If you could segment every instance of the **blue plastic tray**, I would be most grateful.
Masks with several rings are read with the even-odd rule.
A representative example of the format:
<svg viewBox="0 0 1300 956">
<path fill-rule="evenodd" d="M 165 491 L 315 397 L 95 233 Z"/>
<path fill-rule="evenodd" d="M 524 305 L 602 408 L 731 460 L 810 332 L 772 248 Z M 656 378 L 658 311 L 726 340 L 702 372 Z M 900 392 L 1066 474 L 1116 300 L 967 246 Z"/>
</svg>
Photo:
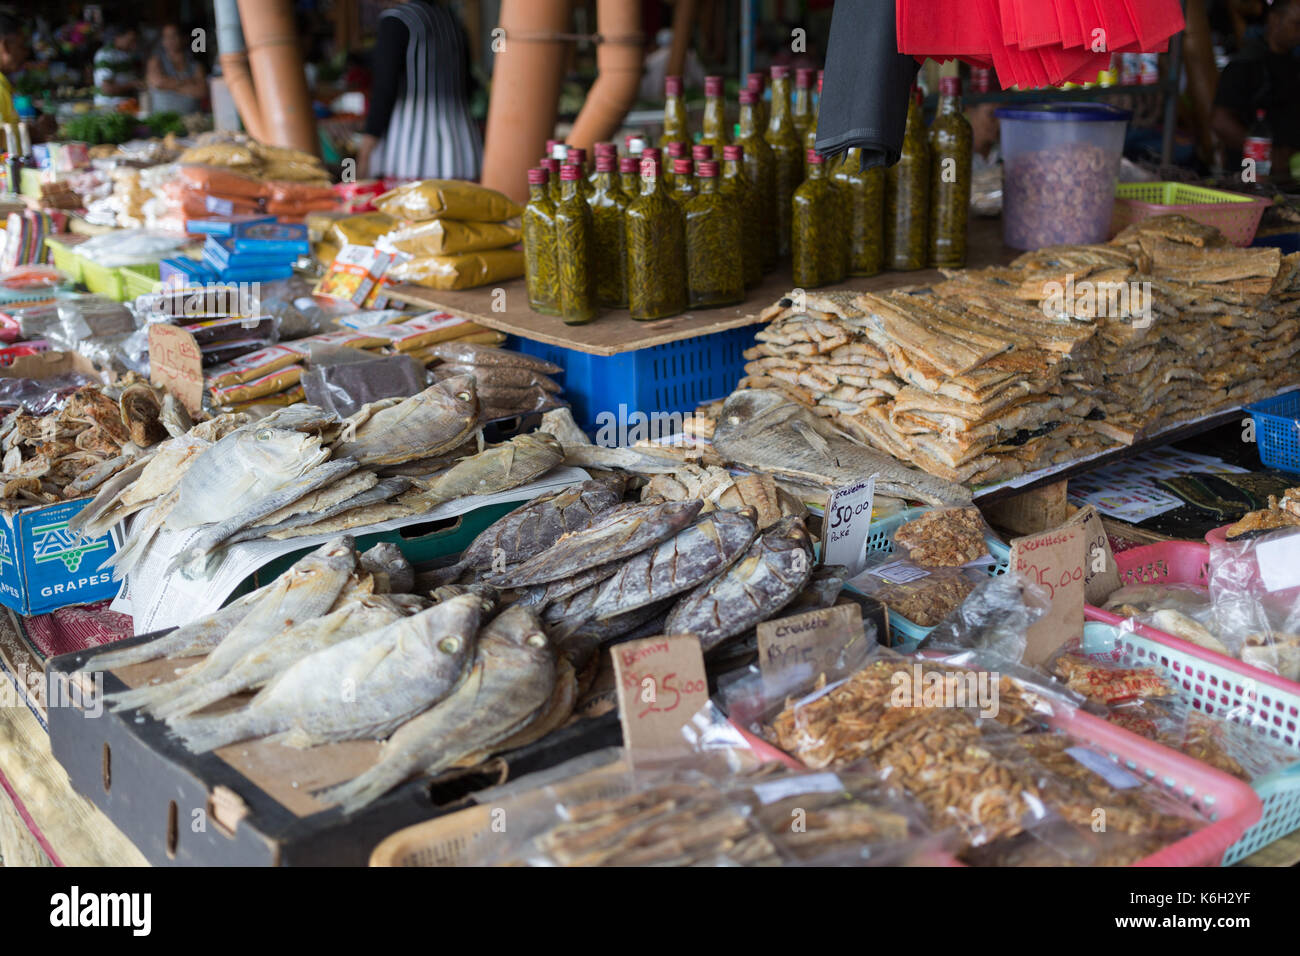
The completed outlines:
<svg viewBox="0 0 1300 956">
<path fill-rule="evenodd" d="M 1294 391 L 1244 407 L 1255 422 L 1256 440 L 1261 460 L 1265 466 L 1294 473 L 1300 473 L 1300 391 Z"/>
<path fill-rule="evenodd" d="M 758 324 L 677 341 L 611 356 L 599 356 L 512 336 L 510 347 L 563 367 L 564 398 L 572 403 L 575 423 L 593 433 L 604 423 L 617 423 L 638 412 L 648 417 L 656 413 L 691 412 L 700 404 L 725 396 L 735 389 L 744 373 L 744 351 L 753 345 Z M 627 428 L 634 428 L 636 421 L 629 421 Z"/>
</svg>

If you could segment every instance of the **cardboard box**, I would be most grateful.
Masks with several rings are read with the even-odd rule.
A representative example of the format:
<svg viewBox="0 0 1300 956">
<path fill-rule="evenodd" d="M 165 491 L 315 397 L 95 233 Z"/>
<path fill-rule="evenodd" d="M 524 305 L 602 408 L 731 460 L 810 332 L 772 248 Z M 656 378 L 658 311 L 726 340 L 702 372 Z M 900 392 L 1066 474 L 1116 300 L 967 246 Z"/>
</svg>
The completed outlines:
<svg viewBox="0 0 1300 956">
<path fill-rule="evenodd" d="M 113 531 L 95 540 L 74 542 L 67 523 L 89 503 L 91 496 L 67 501 L 30 507 L 11 513 L 0 514 L 0 603 L 23 615 L 41 614 L 69 605 L 96 602 L 114 597 L 120 587 L 109 570 L 97 570 L 121 546 Z M 94 366 L 81 355 L 59 352 L 48 352 L 16 358 L 11 366 L 0 368 L 0 377 L 44 379 L 76 371 L 95 377 Z"/>
</svg>

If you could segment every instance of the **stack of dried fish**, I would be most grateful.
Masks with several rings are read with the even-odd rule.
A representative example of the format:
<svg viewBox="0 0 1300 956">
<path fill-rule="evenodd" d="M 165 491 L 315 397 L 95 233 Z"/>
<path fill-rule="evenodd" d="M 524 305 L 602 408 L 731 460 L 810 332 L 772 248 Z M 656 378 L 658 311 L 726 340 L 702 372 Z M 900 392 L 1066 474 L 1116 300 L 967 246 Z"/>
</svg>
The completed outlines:
<svg viewBox="0 0 1300 956">
<path fill-rule="evenodd" d="M 121 668 L 158 659 L 203 658 L 173 681 L 145 683 L 107 697 L 114 709 L 135 708 L 164 720 L 195 753 L 270 735 L 285 745 L 307 747 L 348 740 L 391 737 L 374 767 L 320 798 L 327 803 L 342 802 L 348 811 L 363 807 L 412 775 L 482 762 L 494 752 L 523 746 L 540 738 L 569 719 L 576 697 L 572 667 L 557 656 L 536 616 L 527 607 L 510 608 L 488 621 L 495 602 L 473 592 L 434 603 L 410 594 L 382 593 L 396 581 L 414 582 L 409 565 L 383 545 L 358 557 L 351 537 L 343 536 L 310 553 L 274 582 L 216 613 L 151 642 L 90 657 L 84 669 Z M 256 687 L 262 690 L 232 709 L 200 715 L 206 706 Z M 339 686 L 352 680 L 355 693 L 340 698 Z"/>
<path fill-rule="evenodd" d="M 742 386 L 777 389 L 881 450 L 951 481 L 979 484 L 1078 458 L 1152 430 L 1245 403 L 1296 382 L 1289 361 L 1300 348 L 1300 255 L 1283 256 L 1275 249 L 1232 248 L 1217 232 L 1175 215 L 1138 222 L 1106 245 L 1049 248 L 1021 256 L 1010 267 L 957 272 L 928 290 L 901 289 L 881 294 L 832 293 L 791 295 L 766 312 L 774 322 L 758 334 Z"/>
<path fill-rule="evenodd" d="M 83 496 L 129 465 L 158 442 L 190 426 L 183 409 L 162 392 L 132 376 L 117 386 L 84 385 L 71 394 L 57 412 L 33 416 L 21 406 L 6 416 L 0 426 L 0 448 L 3 452 L 0 506 L 9 511 L 35 504 L 45 504 Z"/>
<path fill-rule="evenodd" d="M 497 493 L 531 481 L 561 462 L 560 445 L 543 433 L 524 434 L 495 447 L 480 449 L 478 405 L 472 377 L 460 376 L 442 382 L 412 397 L 372 403 L 342 422 L 310 404 L 291 406 L 253 423 L 243 414 L 222 416 L 162 445 L 113 478 L 71 524 L 74 533 L 98 535 L 135 512 L 153 504 L 151 512 L 137 520 L 123 548 L 111 560 L 119 576 L 138 563 L 160 530 L 200 529 L 175 564 L 199 564 L 219 548 L 257 538 L 283 539 L 327 534 L 424 513 L 440 503 L 468 495 Z"/>
<path fill-rule="evenodd" d="M 509 350 L 462 341 L 438 342 L 427 349 L 438 382 L 454 376 L 472 375 L 476 381 L 483 422 L 504 419 L 548 410 L 560 404 L 561 386 L 550 376 L 563 372 L 561 367 L 538 358 Z"/>
</svg>

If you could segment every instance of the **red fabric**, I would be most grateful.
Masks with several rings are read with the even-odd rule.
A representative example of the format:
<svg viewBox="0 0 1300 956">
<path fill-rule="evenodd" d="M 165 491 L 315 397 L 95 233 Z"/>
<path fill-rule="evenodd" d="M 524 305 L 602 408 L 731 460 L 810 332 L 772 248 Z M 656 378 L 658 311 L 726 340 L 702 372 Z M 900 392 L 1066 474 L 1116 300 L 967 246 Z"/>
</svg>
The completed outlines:
<svg viewBox="0 0 1300 956">
<path fill-rule="evenodd" d="M 1062 39 L 1054 5 L 1043 0 L 1014 0 L 1015 15 L 1019 29 L 1019 46 L 1023 49 L 1034 49 L 1048 45 L 1062 46 Z"/>
<path fill-rule="evenodd" d="M 38 653 L 47 658 L 101 646 L 133 636 L 133 622 L 130 616 L 109 610 L 109 600 L 92 604 L 67 607 L 45 614 L 20 619 L 25 635 Z"/>
</svg>

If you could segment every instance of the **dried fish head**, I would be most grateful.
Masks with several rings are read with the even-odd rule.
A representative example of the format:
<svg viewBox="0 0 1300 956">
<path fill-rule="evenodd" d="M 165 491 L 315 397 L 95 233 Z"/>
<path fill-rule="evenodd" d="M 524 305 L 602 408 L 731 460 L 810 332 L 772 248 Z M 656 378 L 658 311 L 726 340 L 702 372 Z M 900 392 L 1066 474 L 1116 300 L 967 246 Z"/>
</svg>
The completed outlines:
<svg viewBox="0 0 1300 956">
<path fill-rule="evenodd" d="M 136 383 L 124 388 L 118 401 L 121 421 L 132 442 L 142 447 L 147 447 L 168 438 L 168 432 L 161 421 L 163 402 L 160 392 L 148 384 Z"/>
<path fill-rule="evenodd" d="M 367 415 L 348 435 L 348 428 L 336 448 L 336 454 L 358 458 L 362 464 L 391 465 L 437 455 L 460 445 L 477 429 L 478 403 L 474 379 L 468 376 L 458 376 L 437 384 L 411 397 Z"/>
</svg>

